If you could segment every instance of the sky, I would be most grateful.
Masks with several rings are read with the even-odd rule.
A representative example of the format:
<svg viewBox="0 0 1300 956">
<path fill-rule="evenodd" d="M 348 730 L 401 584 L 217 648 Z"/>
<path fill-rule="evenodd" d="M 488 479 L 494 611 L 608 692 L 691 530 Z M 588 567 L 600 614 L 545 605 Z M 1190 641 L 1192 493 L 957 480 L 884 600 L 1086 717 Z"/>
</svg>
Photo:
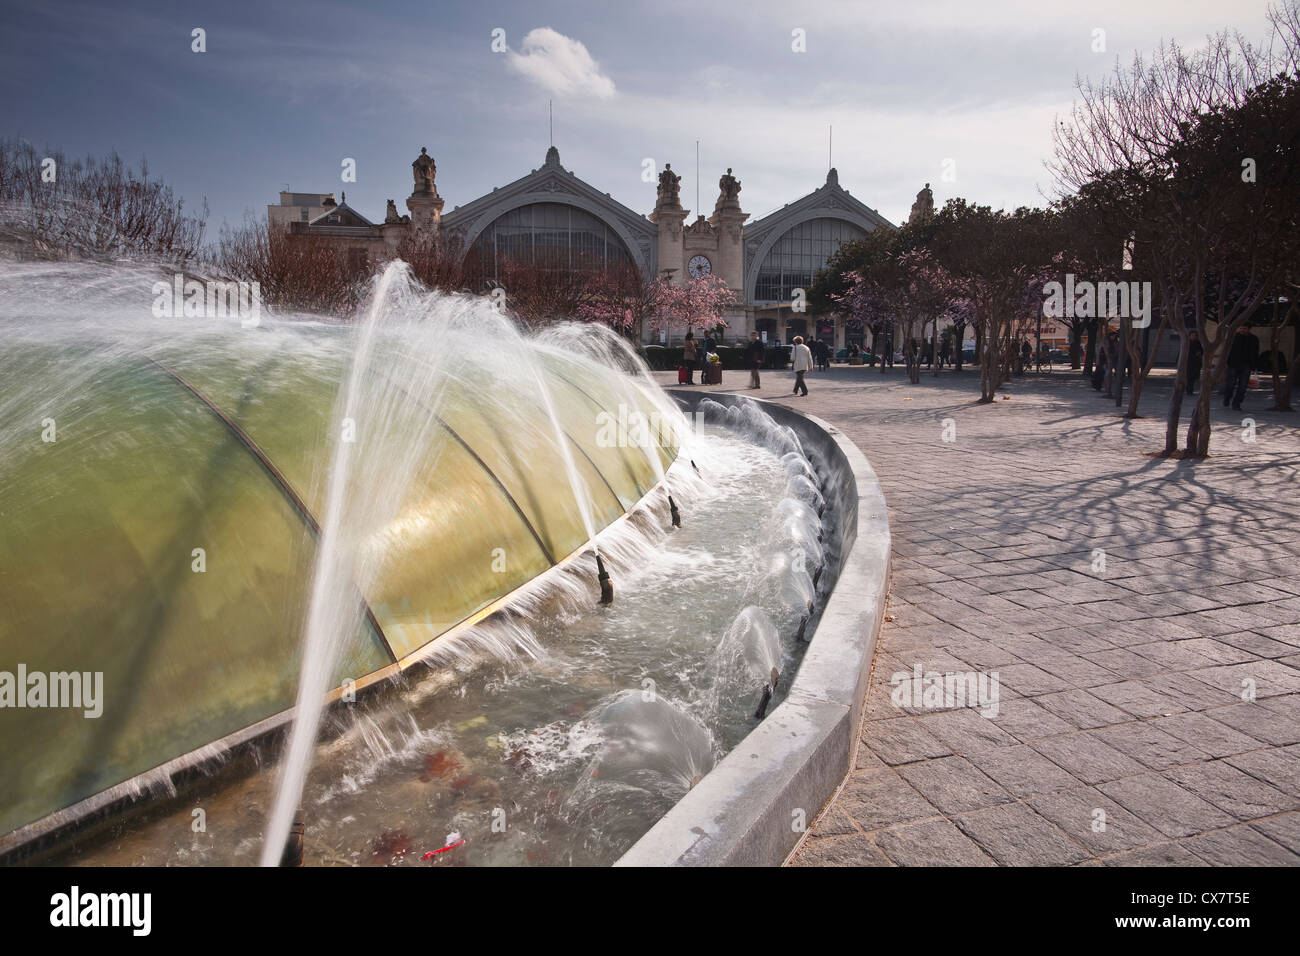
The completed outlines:
<svg viewBox="0 0 1300 956">
<path fill-rule="evenodd" d="M 695 151 L 699 140 L 700 211 L 711 212 L 720 174 L 729 166 L 742 183 L 741 205 L 756 220 L 824 183 L 830 142 L 841 186 L 891 221 L 902 222 L 922 185 L 930 182 L 938 205 L 955 195 L 996 207 L 1043 204 L 1057 193 L 1048 169 L 1053 122 L 1069 112 L 1078 76 L 1098 78 L 1167 38 L 1198 47 L 1209 33 L 1232 27 L 1254 40 L 1265 37 L 1268 0 L 1095 0 L 1091 2 L 938 0 L 805 0 L 801 2 L 674 0 L 479 2 L 246 1 L 0 2 L 0 136 L 75 155 L 117 153 L 133 164 L 142 159 L 192 207 L 209 204 L 208 237 L 265 212 L 281 190 L 346 193 L 348 204 L 378 222 L 390 197 L 402 211 L 412 185 L 410 163 L 425 145 L 437 163 L 437 184 L 448 211 L 540 167 L 549 144 L 548 102 L 553 103 L 554 142 L 565 168 L 640 213 L 653 209 L 658 170 L 668 161 L 681 176 L 682 205 L 696 210 Z M 341 180 L 347 159 L 355 160 L 356 182 Z M 205 52 L 193 51 L 195 29 L 204 30 Z"/>
</svg>

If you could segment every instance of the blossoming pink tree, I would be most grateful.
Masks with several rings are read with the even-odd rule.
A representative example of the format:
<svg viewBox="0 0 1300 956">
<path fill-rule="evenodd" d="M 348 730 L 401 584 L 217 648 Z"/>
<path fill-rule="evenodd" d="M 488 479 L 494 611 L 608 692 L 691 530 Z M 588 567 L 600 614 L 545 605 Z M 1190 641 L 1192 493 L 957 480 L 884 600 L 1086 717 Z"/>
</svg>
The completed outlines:
<svg viewBox="0 0 1300 956">
<path fill-rule="evenodd" d="M 674 320 L 690 329 L 696 327 L 706 330 L 728 325 L 722 316 L 727 306 L 735 303 L 736 295 L 719 276 L 712 274 L 688 280 L 684 286 L 675 287 L 672 304 L 669 310 L 669 322 Z"/>
<path fill-rule="evenodd" d="M 662 276 L 647 278 L 638 269 L 630 266 L 624 269 L 608 270 L 593 280 L 591 290 L 576 313 L 579 320 L 604 323 L 639 340 L 645 332 L 669 331 L 677 327 L 708 329 L 726 324 L 723 315 L 726 307 L 735 301 L 735 295 L 719 277 L 712 275 L 689 280 L 684 286 L 674 285 Z"/>
</svg>

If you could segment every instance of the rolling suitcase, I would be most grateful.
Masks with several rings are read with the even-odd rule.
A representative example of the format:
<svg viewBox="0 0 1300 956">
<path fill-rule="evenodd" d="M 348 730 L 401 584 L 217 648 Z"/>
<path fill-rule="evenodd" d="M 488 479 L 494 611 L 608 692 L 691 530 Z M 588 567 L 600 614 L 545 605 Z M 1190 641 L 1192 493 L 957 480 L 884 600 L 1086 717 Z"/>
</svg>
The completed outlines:
<svg viewBox="0 0 1300 956">
<path fill-rule="evenodd" d="M 678 384 L 683 385 L 687 383 L 688 379 L 688 369 L 684 366 L 679 366 L 678 371 Z"/>
</svg>

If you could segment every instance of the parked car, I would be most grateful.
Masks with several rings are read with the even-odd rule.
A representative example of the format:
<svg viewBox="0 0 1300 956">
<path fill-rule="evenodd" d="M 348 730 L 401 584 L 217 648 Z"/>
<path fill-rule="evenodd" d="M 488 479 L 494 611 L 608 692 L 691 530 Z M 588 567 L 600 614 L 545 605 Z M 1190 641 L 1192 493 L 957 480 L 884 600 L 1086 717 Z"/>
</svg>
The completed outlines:
<svg viewBox="0 0 1300 956">
<path fill-rule="evenodd" d="M 1070 359 L 1068 351 L 1060 349 L 1050 349 L 1048 355 L 1050 361 L 1054 364 L 1069 364 Z"/>
</svg>

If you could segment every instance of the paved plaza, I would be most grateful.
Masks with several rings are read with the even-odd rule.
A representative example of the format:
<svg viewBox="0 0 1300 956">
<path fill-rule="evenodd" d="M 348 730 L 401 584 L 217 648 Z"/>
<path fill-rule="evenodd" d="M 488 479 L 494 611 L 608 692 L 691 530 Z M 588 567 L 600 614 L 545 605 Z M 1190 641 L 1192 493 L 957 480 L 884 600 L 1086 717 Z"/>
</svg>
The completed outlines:
<svg viewBox="0 0 1300 956">
<path fill-rule="evenodd" d="M 979 406 L 976 372 L 929 374 L 910 386 L 902 370 L 839 367 L 809 375 L 809 397 L 791 397 L 792 372 L 764 372 L 762 390 L 746 390 L 747 372 L 728 371 L 720 389 L 775 400 L 826 419 L 846 433 L 870 459 L 886 494 L 893 540 L 892 581 L 886 619 L 875 653 L 856 768 L 794 858 L 794 865 L 1294 865 L 1300 862 L 1300 539 L 1295 506 L 1300 453 L 1300 414 L 1270 413 L 1271 392 L 1253 390 L 1240 414 L 1215 406 L 1210 460 L 1180 463 L 1151 456 L 1162 447 L 1168 383 L 1152 381 L 1143 400 L 1144 419 L 1131 421 L 1073 371 L 1015 380 L 994 405 Z M 997 690 L 996 707 L 899 697 L 918 665 L 922 674 L 980 675 Z"/>
</svg>

